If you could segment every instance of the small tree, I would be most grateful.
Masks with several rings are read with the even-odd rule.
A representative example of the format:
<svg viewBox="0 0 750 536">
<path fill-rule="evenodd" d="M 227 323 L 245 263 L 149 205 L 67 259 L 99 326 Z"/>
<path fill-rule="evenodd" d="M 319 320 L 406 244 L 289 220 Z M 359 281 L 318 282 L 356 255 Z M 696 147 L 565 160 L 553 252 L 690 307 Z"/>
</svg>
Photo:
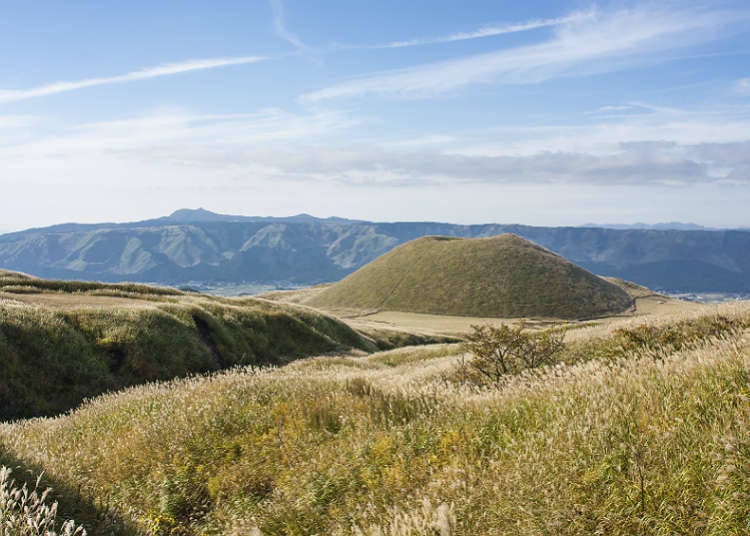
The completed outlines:
<svg viewBox="0 0 750 536">
<path fill-rule="evenodd" d="M 564 333 L 548 331 L 538 334 L 525 331 L 523 324 L 512 328 L 504 324 L 497 327 L 486 325 L 472 325 L 473 332 L 469 335 L 464 343 L 464 350 L 472 354 L 473 358 L 470 365 L 485 378 L 494 383 L 499 383 L 503 377 L 520 372 L 521 370 L 537 368 L 551 362 L 552 358 L 564 348 Z"/>
</svg>

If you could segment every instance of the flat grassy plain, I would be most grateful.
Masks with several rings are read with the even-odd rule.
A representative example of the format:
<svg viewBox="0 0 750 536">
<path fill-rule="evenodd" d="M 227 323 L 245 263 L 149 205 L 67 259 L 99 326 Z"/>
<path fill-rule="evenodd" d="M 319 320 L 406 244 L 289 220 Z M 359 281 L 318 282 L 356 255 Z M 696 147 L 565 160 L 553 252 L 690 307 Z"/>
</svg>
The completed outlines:
<svg viewBox="0 0 750 536">
<path fill-rule="evenodd" d="M 567 327 L 565 354 L 552 366 L 510 378 L 501 388 L 464 383 L 456 373 L 467 358 L 455 343 L 379 352 L 327 355 L 298 361 L 276 368 L 240 368 L 207 376 L 144 385 L 97 397 L 64 416 L 0 424 L 0 462 L 36 472 L 43 470 L 64 515 L 85 524 L 92 534 L 436 535 L 519 534 L 748 534 L 750 524 L 750 303 L 672 310 L 658 315 L 625 316 Z"/>
</svg>

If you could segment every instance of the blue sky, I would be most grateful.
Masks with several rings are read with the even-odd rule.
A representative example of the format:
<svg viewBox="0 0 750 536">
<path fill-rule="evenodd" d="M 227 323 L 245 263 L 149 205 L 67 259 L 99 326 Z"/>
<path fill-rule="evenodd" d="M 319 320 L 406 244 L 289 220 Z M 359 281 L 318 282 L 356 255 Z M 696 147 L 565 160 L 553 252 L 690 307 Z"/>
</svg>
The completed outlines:
<svg viewBox="0 0 750 536">
<path fill-rule="evenodd" d="M 380 1 L 216 1 L 210 2 L 0 2 L 0 188 L 0 231 L 71 221 L 124 221 L 160 216 L 178 208 L 199 206 L 220 212 L 262 215 L 305 213 L 380 220 L 433 220 L 472 223 L 496 221 L 551 225 L 629 222 L 690 221 L 713 226 L 750 226 L 750 5 L 743 1 L 614 2 Z"/>
</svg>

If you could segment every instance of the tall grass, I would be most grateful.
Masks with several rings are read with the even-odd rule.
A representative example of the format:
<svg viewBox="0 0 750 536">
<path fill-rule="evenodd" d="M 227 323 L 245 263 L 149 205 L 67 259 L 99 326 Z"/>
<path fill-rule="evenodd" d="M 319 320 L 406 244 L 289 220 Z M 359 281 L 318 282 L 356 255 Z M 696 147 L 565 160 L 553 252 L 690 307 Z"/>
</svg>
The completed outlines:
<svg viewBox="0 0 750 536">
<path fill-rule="evenodd" d="M 87 397 L 136 384 L 219 370 L 239 365 L 265 366 L 282 364 L 297 358 L 337 350 L 376 350 L 377 342 L 358 333 L 342 322 L 308 308 L 276 304 L 258 299 L 233 300 L 199 295 L 163 295 L 169 289 L 150 289 L 134 295 L 139 287 L 134 285 L 127 295 L 135 303 L 122 305 L 81 306 L 75 293 L 61 291 L 56 282 L 29 279 L 37 290 L 45 285 L 54 287 L 60 305 L 49 307 L 26 302 L 0 299 L 0 419 L 58 414 L 74 407 Z M 92 283 L 91 298 L 106 293 L 123 293 L 123 289 Z M 75 288 L 87 288 L 88 284 L 69 283 Z"/>
<path fill-rule="evenodd" d="M 160 286 L 129 283 L 104 283 L 85 281 L 51 280 L 41 279 L 21 273 L 0 270 L 0 291 L 25 293 L 34 292 L 99 293 L 106 295 L 123 295 L 139 296 L 145 299 L 151 296 L 178 296 L 186 294 L 176 289 Z"/>
<path fill-rule="evenodd" d="M 39 486 L 41 477 L 36 482 L 35 486 L 31 488 L 25 483 L 18 487 L 11 477 L 12 469 L 0 465 L 0 536 L 85 536 L 86 532 L 84 528 L 78 525 L 72 520 L 60 521 L 57 515 L 58 503 L 49 501 L 50 488 L 42 490 Z"/>
<path fill-rule="evenodd" d="M 742 329 L 701 336 L 686 346 L 668 346 L 655 358 L 654 348 L 635 346 L 626 353 L 605 359 L 578 360 L 516 375 L 497 390 L 444 381 L 462 358 L 455 345 L 416 351 L 401 350 L 361 357 L 332 356 L 300 361 L 278 369 L 242 369 L 211 376 L 137 387 L 97 398 L 67 416 L 0 425 L 0 443 L 21 462 L 44 468 L 51 477 L 79 489 L 82 497 L 105 504 L 136 524 L 133 534 L 259 534 L 270 535 L 345 534 L 387 535 L 424 534 L 689 534 L 746 535 L 750 527 L 750 343 Z M 746 322 L 746 310 L 725 315 Z M 597 344 L 611 345 L 614 333 Z"/>
</svg>

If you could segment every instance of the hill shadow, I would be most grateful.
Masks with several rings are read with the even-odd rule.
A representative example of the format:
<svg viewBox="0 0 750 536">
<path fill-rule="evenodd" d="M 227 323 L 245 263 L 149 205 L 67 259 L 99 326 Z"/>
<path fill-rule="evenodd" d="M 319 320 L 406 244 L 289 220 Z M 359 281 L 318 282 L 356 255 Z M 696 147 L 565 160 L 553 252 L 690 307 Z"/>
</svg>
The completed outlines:
<svg viewBox="0 0 750 536">
<path fill-rule="evenodd" d="M 99 500 L 93 500 L 85 496 L 80 488 L 76 488 L 46 474 L 40 465 L 26 462 L 8 451 L 4 446 L 0 444 L 0 464 L 12 469 L 12 477 L 19 486 L 26 483 L 29 488 L 33 489 L 39 476 L 42 475 L 39 485 L 41 489 L 51 488 L 49 500 L 58 502 L 58 520 L 74 519 L 76 523 L 83 525 L 90 536 L 100 535 L 105 536 L 139 536 L 144 534 L 132 521 L 124 517 L 108 505 Z"/>
</svg>

